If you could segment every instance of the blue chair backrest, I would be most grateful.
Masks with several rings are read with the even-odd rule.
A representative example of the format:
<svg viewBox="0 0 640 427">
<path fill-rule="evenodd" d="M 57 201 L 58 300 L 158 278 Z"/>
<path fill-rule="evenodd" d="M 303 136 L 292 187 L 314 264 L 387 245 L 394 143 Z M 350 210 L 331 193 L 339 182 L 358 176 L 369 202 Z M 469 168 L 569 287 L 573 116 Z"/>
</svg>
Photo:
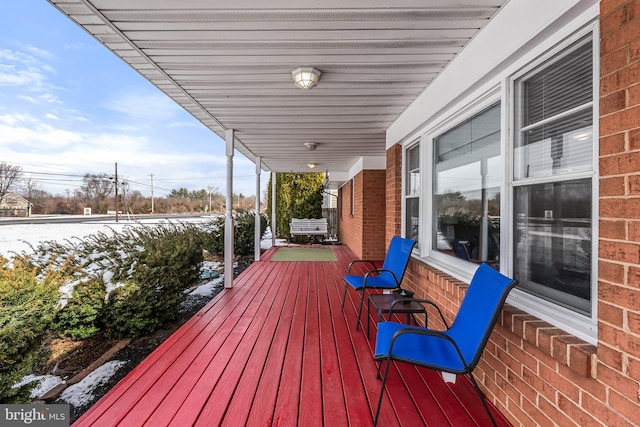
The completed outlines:
<svg viewBox="0 0 640 427">
<path fill-rule="evenodd" d="M 518 282 L 503 275 L 493 268 L 483 263 L 476 271 L 470 284 L 454 322 L 446 333 L 458 344 L 465 360 L 472 370 L 478 362 L 495 324 L 509 292 Z"/>
<path fill-rule="evenodd" d="M 414 240 L 407 239 L 396 236 L 394 236 L 391 241 L 382 267 L 383 270 L 389 270 L 393 272 L 399 282 L 401 282 L 407 267 L 415 242 Z"/>
</svg>

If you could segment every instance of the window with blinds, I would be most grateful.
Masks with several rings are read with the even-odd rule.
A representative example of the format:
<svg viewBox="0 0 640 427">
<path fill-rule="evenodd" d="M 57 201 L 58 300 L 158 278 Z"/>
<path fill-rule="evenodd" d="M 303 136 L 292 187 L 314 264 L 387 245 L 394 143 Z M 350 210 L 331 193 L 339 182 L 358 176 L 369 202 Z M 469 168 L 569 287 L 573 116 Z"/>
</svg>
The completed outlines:
<svg viewBox="0 0 640 427">
<path fill-rule="evenodd" d="M 592 268 L 593 154 L 594 150 L 593 121 L 594 66 L 592 35 L 587 35 L 540 65 L 514 80 L 515 134 L 513 153 L 514 163 L 513 175 L 514 225 L 514 276 L 520 281 L 520 288 L 541 298 L 586 315 L 592 314 Z"/>
<path fill-rule="evenodd" d="M 538 178 L 592 169 L 593 79 L 593 64 L 591 36 L 577 42 L 567 52 L 552 59 L 541 70 L 536 70 L 516 80 L 517 110 L 516 128 L 518 129 L 514 153 L 515 162 L 514 179 Z"/>
</svg>

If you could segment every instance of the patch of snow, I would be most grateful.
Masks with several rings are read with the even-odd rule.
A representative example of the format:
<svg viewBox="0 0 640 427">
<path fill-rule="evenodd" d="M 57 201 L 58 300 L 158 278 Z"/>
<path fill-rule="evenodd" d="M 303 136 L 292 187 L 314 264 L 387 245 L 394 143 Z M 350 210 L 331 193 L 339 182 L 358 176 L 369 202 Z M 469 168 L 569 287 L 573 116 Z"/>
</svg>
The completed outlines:
<svg viewBox="0 0 640 427">
<path fill-rule="evenodd" d="M 80 407 L 85 406 L 91 402 L 95 396 L 93 392 L 96 388 L 104 384 L 116 373 L 118 369 L 126 363 L 125 361 L 112 360 L 99 367 L 78 383 L 70 386 L 61 393 L 60 399 L 76 407 Z"/>
<path fill-rule="evenodd" d="M 222 286 L 224 279 L 223 275 L 218 277 L 199 286 L 190 293 L 190 295 L 207 297 L 212 295 L 216 289 Z"/>
<path fill-rule="evenodd" d="M 39 381 L 39 384 L 31 390 L 30 398 L 35 399 L 39 398 L 58 385 L 64 383 L 63 379 L 57 376 L 51 375 L 39 375 L 29 374 L 23 378 L 20 382 L 16 383 L 13 387 L 15 388 L 20 387 L 27 384 L 35 381 Z"/>
</svg>

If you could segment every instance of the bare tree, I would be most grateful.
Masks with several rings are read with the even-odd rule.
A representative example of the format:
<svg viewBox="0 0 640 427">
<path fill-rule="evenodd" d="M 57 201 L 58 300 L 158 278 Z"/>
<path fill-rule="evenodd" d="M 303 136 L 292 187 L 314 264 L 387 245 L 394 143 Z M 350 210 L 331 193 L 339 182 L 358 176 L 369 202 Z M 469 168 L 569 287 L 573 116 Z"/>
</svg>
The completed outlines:
<svg viewBox="0 0 640 427">
<path fill-rule="evenodd" d="M 21 176 L 22 172 L 22 168 L 16 165 L 12 165 L 4 162 L 0 162 L 0 198 L 7 194 L 16 181 Z"/>
<path fill-rule="evenodd" d="M 80 188 L 76 191 L 76 195 L 81 201 L 94 209 L 97 213 L 106 213 L 108 204 L 106 199 L 113 194 L 115 189 L 115 185 L 108 174 L 86 174 L 83 178 L 83 183 Z"/>
</svg>

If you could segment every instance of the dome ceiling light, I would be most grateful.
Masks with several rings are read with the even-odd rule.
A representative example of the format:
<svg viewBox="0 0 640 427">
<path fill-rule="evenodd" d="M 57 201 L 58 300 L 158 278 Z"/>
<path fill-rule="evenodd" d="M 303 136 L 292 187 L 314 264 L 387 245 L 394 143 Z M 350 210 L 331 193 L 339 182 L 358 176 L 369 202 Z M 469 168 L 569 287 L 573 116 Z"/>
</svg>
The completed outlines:
<svg viewBox="0 0 640 427">
<path fill-rule="evenodd" d="M 310 89 L 316 86 L 319 80 L 321 73 L 321 71 L 313 67 L 298 67 L 291 72 L 294 83 L 301 89 Z"/>
</svg>

